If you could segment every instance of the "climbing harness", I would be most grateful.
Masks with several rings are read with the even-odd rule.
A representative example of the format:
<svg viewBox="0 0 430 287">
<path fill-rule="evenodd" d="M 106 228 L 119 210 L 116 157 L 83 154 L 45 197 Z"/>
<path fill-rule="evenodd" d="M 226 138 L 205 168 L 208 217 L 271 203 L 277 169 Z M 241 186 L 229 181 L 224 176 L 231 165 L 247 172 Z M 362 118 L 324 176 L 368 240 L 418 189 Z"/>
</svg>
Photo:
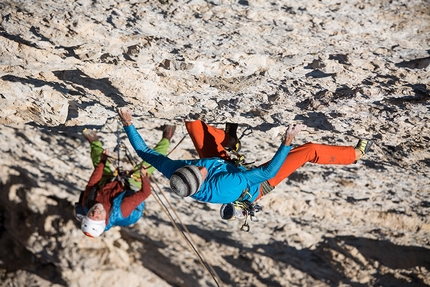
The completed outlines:
<svg viewBox="0 0 430 287">
<path fill-rule="evenodd" d="M 259 222 L 258 218 L 255 214 L 261 211 L 263 209 L 260 205 L 252 203 L 249 201 L 240 201 L 242 202 L 233 203 L 239 206 L 245 214 L 245 219 L 240 229 L 243 231 L 248 232 L 250 231 L 250 227 L 248 223 L 248 218 L 253 222 Z"/>
<path fill-rule="evenodd" d="M 248 223 L 248 219 L 253 222 L 259 222 L 258 217 L 255 215 L 262 210 L 262 206 L 251 202 L 249 200 L 245 200 L 245 198 L 252 198 L 249 192 L 249 188 L 246 188 L 242 193 L 238 199 L 231 204 L 233 209 L 240 210 L 242 214 L 241 218 L 244 218 L 244 222 L 240 229 L 243 231 L 248 232 L 250 231 L 250 227 Z M 242 166 L 246 169 L 250 169 L 255 162 L 251 162 L 247 163 L 245 160 L 245 156 L 241 154 L 234 150 L 229 151 L 235 157 L 232 157 L 232 161 L 236 167 Z M 275 188 L 269 184 L 268 181 L 264 181 L 261 185 L 261 190 L 264 196 Z M 239 138 L 239 141 L 245 136 L 252 133 L 252 129 L 249 127 L 247 127 Z M 233 130 L 236 132 L 236 129 Z M 223 218 L 223 215 L 220 216 Z M 234 210 L 231 211 L 234 212 Z"/>
<path fill-rule="evenodd" d="M 236 218 L 240 219 L 244 219 L 244 222 L 240 228 L 242 231 L 249 232 L 250 228 L 248 222 L 248 218 L 250 221 L 257 222 L 259 221 L 256 213 L 260 212 L 263 208 L 259 205 L 246 200 L 242 201 L 236 201 L 232 203 L 228 204 L 222 204 L 220 211 L 221 218 L 228 220 Z"/>
<path fill-rule="evenodd" d="M 248 222 L 248 218 L 254 222 L 259 222 L 258 217 L 254 214 L 262 210 L 262 208 L 260 205 L 252 203 L 248 200 L 244 200 L 246 196 L 252 197 L 249 192 L 249 187 L 243 191 L 241 195 L 236 201 L 232 203 L 234 209 L 239 209 L 244 217 L 244 222 L 241 227 L 240 230 L 247 232 L 251 231 Z M 242 166 L 246 169 L 250 169 L 254 162 L 246 163 L 244 155 L 235 150 L 231 150 L 230 153 L 234 154 L 234 158 L 232 158 L 232 161 L 236 167 Z M 252 129 L 248 126 L 242 133 L 240 137 L 236 140 L 239 142 L 243 137 L 252 133 Z M 234 131 L 236 132 L 237 127 Z"/>
</svg>

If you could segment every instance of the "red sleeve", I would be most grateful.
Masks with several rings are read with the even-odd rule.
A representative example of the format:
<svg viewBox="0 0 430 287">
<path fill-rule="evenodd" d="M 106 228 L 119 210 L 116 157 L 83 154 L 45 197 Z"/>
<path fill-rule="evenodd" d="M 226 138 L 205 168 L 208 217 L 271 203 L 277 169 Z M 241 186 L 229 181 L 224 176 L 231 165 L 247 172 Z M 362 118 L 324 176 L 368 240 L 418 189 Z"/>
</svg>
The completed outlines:
<svg viewBox="0 0 430 287">
<path fill-rule="evenodd" d="M 103 174 L 103 170 L 105 166 L 105 161 L 100 161 L 96 168 L 94 170 L 89 180 L 83 195 L 81 204 L 82 203 L 83 205 L 85 201 L 88 195 L 88 194 L 93 187 L 98 184 L 98 183 L 101 179 Z"/>
<path fill-rule="evenodd" d="M 146 177 L 142 177 L 142 188 L 134 194 L 130 196 L 125 197 L 122 202 L 121 205 L 121 210 L 123 217 L 125 217 L 129 216 L 134 209 L 145 200 L 148 198 L 151 193 L 151 188 L 148 177 L 144 176 Z"/>
</svg>

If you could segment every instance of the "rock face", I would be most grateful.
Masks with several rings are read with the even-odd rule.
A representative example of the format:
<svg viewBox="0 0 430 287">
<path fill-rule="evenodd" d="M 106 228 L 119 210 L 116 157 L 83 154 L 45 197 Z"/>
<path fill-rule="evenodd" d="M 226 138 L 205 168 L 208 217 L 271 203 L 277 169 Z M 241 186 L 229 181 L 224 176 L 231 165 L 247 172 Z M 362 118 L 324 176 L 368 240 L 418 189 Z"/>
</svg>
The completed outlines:
<svg viewBox="0 0 430 287">
<path fill-rule="evenodd" d="M 427 0 L 395 1 L 216 1 L 61 1 L 1 1 L 0 6 L 0 276 L 1 286 L 368 286 L 430 286 L 430 182 L 428 175 L 430 164 L 430 76 L 430 4 Z M 85 238 L 73 213 L 73 206 L 93 169 L 89 154 L 89 145 L 81 134 L 84 128 L 95 128 L 107 148 L 113 151 L 117 141 L 116 107 L 128 106 L 133 112 L 135 125 L 149 145 L 154 145 L 161 136 L 160 127 L 167 123 L 178 124 L 172 148 L 171 158 L 196 158 L 196 153 L 180 120 L 198 117 L 221 128 L 226 121 L 238 122 L 246 159 L 260 164 L 274 156 L 287 123 L 305 122 L 310 128 L 296 138 L 295 144 L 314 142 L 343 145 L 355 145 L 359 137 L 374 138 L 373 150 L 356 164 L 345 166 L 325 166 L 306 164 L 259 202 L 263 209 L 248 233 L 240 231 L 241 222 L 220 220 L 219 206 L 179 198 L 168 191 L 168 181 L 156 172 L 153 177 L 153 194 L 147 201 L 146 216 L 129 228 L 114 228 L 98 239 Z M 199 259 L 186 240 L 173 226 L 159 202 L 167 199 L 189 232 L 187 237 L 203 259 Z M 126 136 L 120 136 L 135 158 Z"/>
</svg>

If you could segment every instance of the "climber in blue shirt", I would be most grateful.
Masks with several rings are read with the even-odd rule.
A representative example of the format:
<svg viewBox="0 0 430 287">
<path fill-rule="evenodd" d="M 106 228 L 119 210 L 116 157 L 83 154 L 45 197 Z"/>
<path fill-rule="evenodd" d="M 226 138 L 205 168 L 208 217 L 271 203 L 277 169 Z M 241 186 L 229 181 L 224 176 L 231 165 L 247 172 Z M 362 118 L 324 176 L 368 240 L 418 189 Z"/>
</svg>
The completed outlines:
<svg viewBox="0 0 430 287">
<path fill-rule="evenodd" d="M 298 168 L 307 162 L 322 164 L 351 164 L 362 157 L 370 148 L 372 141 L 363 139 L 359 141 L 356 147 L 348 146 L 337 146 L 308 143 L 292 149 L 291 144 L 294 137 L 301 131 L 307 128 L 305 124 L 289 125 L 281 144 L 271 161 L 258 167 L 249 170 L 233 162 L 226 150 L 237 150 L 240 144 L 235 134 L 211 126 L 199 120 L 184 123 L 201 159 L 179 160 L 173 160 L 166 156 L 158 153 L 148 147 L 137 131 L 132 123 L 132 116 L 129 110 L 123 108 L 118 110 L 119 115 L 132 146 L 142 159 L 151 164 L 170 180 L 170 188 L 181 197 L 189 196 L 199 201 L 222 204 L 229 204 L 240 201 L 254 202 L 272 190 L 278 184 Z"/>
</svg>

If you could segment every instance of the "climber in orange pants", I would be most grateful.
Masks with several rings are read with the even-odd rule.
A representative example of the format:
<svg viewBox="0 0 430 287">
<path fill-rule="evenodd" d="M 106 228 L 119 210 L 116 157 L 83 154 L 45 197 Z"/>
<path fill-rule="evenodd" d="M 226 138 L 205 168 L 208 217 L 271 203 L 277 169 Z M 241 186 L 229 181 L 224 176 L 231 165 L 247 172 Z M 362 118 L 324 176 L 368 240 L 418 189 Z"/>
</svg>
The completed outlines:
<svg viewBox="0 0 430 287">
<path fill-rule="evenodd" d="M 349 146 L 339 146 L 309 143 L 293 148 L 285 159 L 281 167 L 273 178 L 267 180 L 268 188 L 272 189 L 278 185 L 281 181 L 285 179 L 301 166 L 308 162 L 319 164 L 331 164 L 346 165 L 354 163 L 357 160 L 370 148 L 369 142 L 361 140 L 356 148 Z M 185 123 L 188 132 L 198 153 L 200 158 L 205 158 L 218 157 L 228 161 L 233 161 L 226 149 L 234 150 L 235 146 L 241 146 L 235 134 L 229 135 L 226 131 L 209 125 L 199 120 Z M 265 193 L 261 185 L 260 193 L 255 200 L 260 199 Z M 369 144 L 365 152 L 366 144 Z"/>
</svg>

